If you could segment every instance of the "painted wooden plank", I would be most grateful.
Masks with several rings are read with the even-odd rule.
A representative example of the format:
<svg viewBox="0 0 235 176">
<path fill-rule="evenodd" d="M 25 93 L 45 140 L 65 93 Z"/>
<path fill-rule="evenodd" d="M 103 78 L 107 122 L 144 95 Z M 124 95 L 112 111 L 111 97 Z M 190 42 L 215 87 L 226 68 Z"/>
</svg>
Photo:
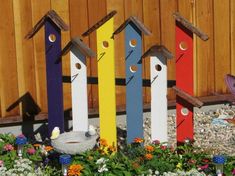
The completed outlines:
<svg viewBox="0 0 235 176">
<path fill-rule="evenodd" d="M 125 62 L 125 56 L 124 51 L 125 43 L 124 45 L 125 40 L 124 37 L 124 33 L 119 33 L 119 35 L 116 35 L 115 38 L 114 42 L 115 44 L 115 51 L 119 51 L 117 52 L 115 52 L 115 72 L 116 78 L 125 78 L 125 66 L 124 68 Z M 124 0 L 107 0 L 107 13 L 111 12 L 111 11 L 115 10 L 118 12 L 115 16 L 114 21 L 114 29 L 117 29 L 123 22 L 125 18 L 125 9 L 123 8 L 125 3 Z M 116 107 L 125 107 L 126 101 L 126 91 L 125 86 L 116 86 Z"/>
<path fill-rule="evenodd" d="M 167 47 L 170 51 L 175 52 L 175 27 L 174 18 L 172 18 L 172 12 L 173 14 L 176 10 L 177 12 L 177 3 L 176 1 L 168 0 L 160 0 L 160 14 L 161 14 L 160 18 L 161 26 L 161 44 L 162 44 Z M 175 80 L 175 58 L 172 59 L 167 62 L 168 68 L 168 72 L 167 77 L 168 75 L 168 80 Z M 175 99 L 175 94 L 173 90 L 169 88 L 168 93 L 168 97 L 171 101 L 171 99 Z M 175 53 L 172 54 L 175 56 Z"/>
<path fill-rule="evenodd" d="M 37 103 L 41 109 L 42 114 L 43 113 L 47 113 L 48 111 L 47 103 L 46 76 L 46 72 L 45 45 L 45 39 L 44 32 L 45 34 L 44 28 L 43 28 L 38 31 L 38 33 L 33 38 L 34 48 L 33 52 L 34 52 L 35 73 L 36 91 L 36 97 Z M 43 1 L 33 0 L 31 1 L 32 11 L 32 24 L 36 24 L 46 12 L 50 10 L 50 1 Z"/>
<path fill-rule="evenodd" d="M 70 35 L 72 39 L 72 37 L 81 36 L 82 33 L 89 28 L 88 13 L 88 4 L 87 0 L 81 0 L 79 1 L 75 0 L 71 0 L 69 1 L 70 25 Z M 89 84 L 88 86 L 87 84 L 88 98 L 88 107 L 91 108 L 92 108 L 92 93 L 91 86 L 93 86 Z M 88 58 L 86 59 L 87 71 L 87 75 L 88 77 L 91 76 L 91 66 L 90 68 L 91 63 L 90 58 Z M 89 36 L 85 38 L 83 38 L 83 42 L 89 45 Z"/>
<path fill-rule="evenodd" d="M 71 74 L 72 102 L 72 107 L 73 127 L 73 131 L 88 131 L 88 111 L 87 90 L 87 74 L 86 57 L 79 51 L 76 48 L 72 47 L 70 54 L 70 62 Z"/>
<path fill-rule="evenodd" d="M 233 1 L 231 0 L 230 3 L 230 15 L 231 19 L 229 20 L 231 20 L 230 25 L 231 23 L 231 35 L 230 33 L 231 40 L 230 38 L 231 46 L 231 74 L 235 75 L 235 1 Z"/>
<path fill-rule="evenodd" d="M 160 140 L 162 142 L 167 142 L 167 117 L 168 119 L 167 112 L 167 63 L 166 59 L 161 55 L 157 55 L 159 56 L 151 56 L 150 58 L 151 82 L 151 139 L 152 141 L 156 140 Z"/>
<path fill-rule="evenodd" d="M 88 13 L 89 19 L 88 17 L 89 27 L 91 27 L 92 26 L 103 17 L 107 14 L 107 11 L 106 0 L 98 0 L 100 1 L 94 0 L 88 0 Z M 92 107 L 94 108 L 98 108 L 99 104 L 98 91 L 98 85 L 93 85 L 91 86 L 92 94 Z M 92 50 L 96 52 L 97 50 L 97 34 L 98 33 L 94 32 L 90 34 L 89 39 L 89 46 Z M 91 64 L 91 73 L 90 73 L 92 77 L 97 77 L 97 61 L 95 60 L 90 60 Z M 100 13 L 97 13 L 98 12 Z"/>
<path fill-rule="evenodd" d="M 100 137 L 106 139 L 109 145 L 117 146 L 116 121 L 116 107 L 115 84 L 115 63 L 114 56 L 115 58 L 114 51 L 114 41 L 111 37 L 114 30 L 114 19 L 112 18 L 109 20 L 99 28 L 97 30 L 97 51 L 98 73 L 99 101 L 100 133 Z"/>
<path fill-rule="evenodd" d="M 144 51 L 149 48 L 153 45 L 157 43 L 160 43 L 160 2 L 159 0 L 143 0 L 143 21 L 146 27 L 151 30 L 152 34 L 153 35 L 148 36 L 144 36 Z M 150 62 L 147 60 L 143 60 L 143 64 L 145 69 L 143 70 L 144 72 L 144 79 L 149 79 L 150 77 Z M 151 95 L 150 88 L 148 87 L 143 88 L 145 89 L 144 103 L 150 103 L 151 99 Z M 154 23 L 153 21 L 154 19 Z"/>
<path fill-rule="evenodd" d="M 176 23 L 176 86 L 180 89 L 191 95 L 193 95 L 193 36 L 192 32 L 189 31 L 182 27 Z M 177 134 L 177 142 L 184 142 L 185 139 L 193 139 L 193 106 L 178 96 L 176 96 L 176 100 L 177 104 L 176 106 L 177 116 L 176 122 Z M 185 110 L 186 112 L 183 111 Z"/>
<path fill-rule="evenodd" d="M 35 100 L 36 94 L 35 76 L 34 65 L 35 67 L 34 60 L 33 45 L 33 41 L 31 40 L 25 40 L 24 37 L 25 35 L 32 26 L 31 1 L 29 0 L 25 0 L 21 1 L 17 0 L 13 1 L 14 17 L 15 30 L 16 54 L 17 63 L 18 83 L 19 87 L 18 85 L 19 96 L 20 96 L 24 95 L 28 91 Z M 21 109 L 21 116 L 22 114 L 23 113 Z M 24 105 L 20 105 L 21 107 Z M 24 9 L 29 9 L 27 10 Z"/>
<path fill-rule="evenodd" d="M 4 117 L 12 115 L 16 115 L 19 114 L 19 108 L 17 108 L 9 112 L 6 112 L 6 108 L 11 104 L 17 100 L 19 96 L 18 93 L 18 84 L 17 71 L 16 50 L 15 43 L 14 22 L 13 5 L 13 1 L 9 0 L 9 1 L 1 1 L 0 12 L 5 15 L 0 15 L 0 37 L 2 42 L 0 42 L 0 77 L 1 82 L 0 86 L 1 102 L 1 106 L 2 116 Z"/>
<path fill-rule="evenodd" d="M 225 84 L 224 81 L 224 76 L 229 73 L 230 73 L 230 62 L 231 64 L 230 55 L 230 31 L 229 14 L 230 2 L 228 1 L 216 0 L 213 1 L 214 5 L 214 49 L 215 69 L 215 91 L 219 93 L 225 93 L 227 89 Z"/>
<path fill-rule="evenodd" d="M 126 26 L 125 31 L 125 55 L 126 55 L 125 59 L 126 63 L 125 65 L 126 71 L 126 103 L 127 125 L 127 143 L 131 143 L 137 137 L 143 138 L 143 102 L 142 79 L 142 62 L 141 58 L 142 50 L 142 42 L 141 31 L 134 26 L 133 27 L 133 23 L 130 23 Z"/>
<path fill-rule="evenodd" d="M 54 128 L 55 127 L 59 127 L 61 132 L 63 133 L 64 131 L 64 121 L 63 100 L 63 96 L 62 75 L 62 64 L 61 62 L 57 63 L 56 62 L 61 52 L 61 32 L 59 28 L 49 21 L 45 21 L 45 35 L 46 65 L 47 85 L 48 107 L 48 130 L 50 135 L 51 133 Z M 49 36 L 54 35 L 55 39 L 55 41 L 53 41 L 51 37 Z"/>
<path fill-rule="evenodd" d="M 205 0 L 197 0 L 196 2 L 195 0 L 196 12 L 196 23 L 198 27 L 199 28 L 203 30 L 209 36 L 209 40 L 205 42 L 199 39 L 195 39 L 197 40 L 196 45 L 197 43 L 197 57 L 194 59 L 197 61 L 196 66 L 197 79 L 197 84 L 195 85 L 197 92 L 195 92 L 195 96 L 205 96 L 211 93 L 215 92 L 215 65 L 214 52 L 212 52 L 214 49 L 213 23 L 213 0 L 203 1 Z"/>
<path fill-rule="evenodd" d="M 66 24 L 69 24 L 69 18 L 70 20 L 69 13 L 69 1 L 67 0 L 59 0 L 61 1 L 55 0 L 51 0 L 51 8 L 57 12 L 59 16 L 63 19 Z M 71 104 L 71 84 L 63 84 L 63 95 L 64 103 L 63 101 L 64 107 L 64 109 L 70 109 L 72 105 Z M 70 58 L 69 54 L 68 54 L 64 56 L 62 64 L 63 75 L 69 75 L 70 73 L 70 65 L 69 58 Z M 62 48 L 65 47 L 65 46 L 70 39 L 70 32 L 69 30 L 67 31 L 63 31 L 61 34 L 61 39 L 62 37 L 61 44 Z"/>
</svg>

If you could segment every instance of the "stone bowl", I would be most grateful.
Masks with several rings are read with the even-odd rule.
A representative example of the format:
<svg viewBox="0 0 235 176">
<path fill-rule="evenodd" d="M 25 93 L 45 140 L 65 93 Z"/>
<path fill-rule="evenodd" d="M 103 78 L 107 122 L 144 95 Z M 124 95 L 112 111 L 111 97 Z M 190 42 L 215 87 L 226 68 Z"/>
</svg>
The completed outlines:
<svg viewBox="0 0 235 176">
<path fill-rule="evenodd" d="M 60 153 L 69 154 L 73 155 L 76 154 L 83 152 L 90 149 L 94 148 L 95 144 L 96 144 L 96 140 L 98 136 L 96 135 L 91 136 L 87 136 L 86 132 L 82 131 L 70 131 L 72 132 L 67 132 L 60 135 L 59 136 L 59 137 L 53 140 L 51 140 L 51 143 L 55 150 Z"/>
</svg>

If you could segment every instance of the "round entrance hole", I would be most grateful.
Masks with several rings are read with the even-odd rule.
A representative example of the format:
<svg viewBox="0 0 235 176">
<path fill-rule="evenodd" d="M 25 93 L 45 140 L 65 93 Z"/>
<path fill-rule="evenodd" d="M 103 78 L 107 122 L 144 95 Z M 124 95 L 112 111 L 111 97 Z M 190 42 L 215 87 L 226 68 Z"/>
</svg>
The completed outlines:
<svg viewBox="0 0 235 176">
<path fill-rule="evenodd" d="M 132 39 L 131 41 L 130 39 L 129 45 L 132 47 L 136 47 L 137 43 L 136 39 Z"/>
<path fill-rule="evenodd" d="M 189 114 L 189 110 L 186 108 L 182 108 L 181 110 L 181 114 L 185 116 L 187 116 Z"/>
<path fill-rule="evenodd" d="M 161 71 L 162 69 L 161 65 L 158 64 L 156 65 L 155 66 L 156 71 Z"/>
<path fill-rule="evenodd" d="M 50 42 L 55 42 L 56 40 L 56 36 L 54 34 L 50 34 L 48 38 Z"/>
<path fill-rule="evenodd" d="M 187 50 L 188 48 L 188 46 L 186 42 L 185 41 L 181 41 L 183 42 L 180 42 L 179 46 L 181 50 Z"/>
<path fill-rule="evenodd" d="M 131 65 L 130 67 L 130 71 L 133 73 L 135 73 L 138 69 L 137 65 Z"/>
<path fill-rule="evenodd" d="M 109 45 L 108 41 L 103 41 L 103 43 L 102 43 L 104 48 L 108 48 L 109 46 Z"/>
<path fill-rule="evenodd" d="M 75 66 L 79 71 L 81 68 L 81 64 L 80 63 L 76 63 Z"/>
</svg>

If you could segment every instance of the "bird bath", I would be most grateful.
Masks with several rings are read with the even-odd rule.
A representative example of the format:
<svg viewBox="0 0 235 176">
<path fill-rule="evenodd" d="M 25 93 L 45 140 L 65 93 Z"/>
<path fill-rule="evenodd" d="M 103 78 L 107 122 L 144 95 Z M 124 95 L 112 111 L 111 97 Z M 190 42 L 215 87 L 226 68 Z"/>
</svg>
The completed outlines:
<svg viewBox="0 0 235 176">
<path fill-rule="evenodd" d="M 79 131 L 73 131 L 65 133 L 59 135 L 59 137 L 51 141 L 51 143 L 55 150 L 60 153 L 70 154 L 72 155 L 80 153 L 93 148 L 94 147 L 96 143 L 97 135 L 89 136 L 86 135 L 87 132 Z"/>
</svg>

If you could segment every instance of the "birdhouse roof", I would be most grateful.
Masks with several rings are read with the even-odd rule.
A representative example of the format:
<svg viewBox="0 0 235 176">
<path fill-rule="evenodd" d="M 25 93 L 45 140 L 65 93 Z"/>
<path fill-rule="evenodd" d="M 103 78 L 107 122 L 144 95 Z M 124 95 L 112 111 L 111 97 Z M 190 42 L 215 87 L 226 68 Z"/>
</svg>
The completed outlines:
<svg viewBox="0 0 235 176">
<path fill-rule="evenodd" d="M 78 37 L 74 38 L 72 38 L 72 40 L 66 45 L 62 51 L 61 55 L 63 55 L 67 54 L 69 50 L 71 50 L 72 47 L 75 47 L 80 50 L 82 54 L 88 57 L 94 57 L 96 56 L 95 52 L 94 52 Z"/>
<path fill-rule="evenodd" d="M 121 32 L 127 25 L 128 24 L 131 22 L 134 23 L 135 26 L 142 32 L 146 35 L 150 35 L 151 33 L 145 26 L 142 22 L 137 19 L 137 17 L 131 16 L 124 22 L 124 23 L 120 25 L 120 27 L 114 31 L 113 36 Z"/>
<path fill-rule="evenodd" d="M 196 27 L 186 19 L 185 18 L 181 16 L 179 12 L 175 12 L 174 14 L 173 12 L 173 15 L 176 21 L 177 21 L 186 28 L 197 35 L 200 38 L 205 41 L 209 39 L 208 35 L 203 32 L 198 28 Z"/>
<path fill-rule="evenodd" d="M 85 32 L 81 35 L 84 37 L 86 37 L 87 36 L 97 29 L 105 23 L 114 16 L 117 12 L 118 11 L 111 11 L 111 12 L 95 24 Z"/>
<path fill-rule="evenodd" d="M 198 99 L 192 96 L 184 91 L 180 89 L 175 86 L 171 87 L 174 89 L 177 95 L 185 100 L 196 107 L 201 107 L 203 104 L 203 102 L 202 102 Z"/>
<path fill-rule="evenodd" d="M 29 39 L 33 37 L 40 29 L 44 24 L 46 20 L 47 21 L 49 19 L 59 28 L 64 31 L 66 31 L 70 28 L 69 27 L 60 17 L 54 10 L 51 10 L 47 12 L 38 22 L 32 29 L 25 37 L 27 39 Z"/>
<path fill-rule="evenodd" d="M 162 55 L 167 59 L 172 59 L 173 57 L 173 55 L 165 46 L 161 45 L 154 45 L 148 49 L 142 56 L 142 58 L 144 58 L 150 56 L 155 56 L 159 54 Z"/>
</svg>

